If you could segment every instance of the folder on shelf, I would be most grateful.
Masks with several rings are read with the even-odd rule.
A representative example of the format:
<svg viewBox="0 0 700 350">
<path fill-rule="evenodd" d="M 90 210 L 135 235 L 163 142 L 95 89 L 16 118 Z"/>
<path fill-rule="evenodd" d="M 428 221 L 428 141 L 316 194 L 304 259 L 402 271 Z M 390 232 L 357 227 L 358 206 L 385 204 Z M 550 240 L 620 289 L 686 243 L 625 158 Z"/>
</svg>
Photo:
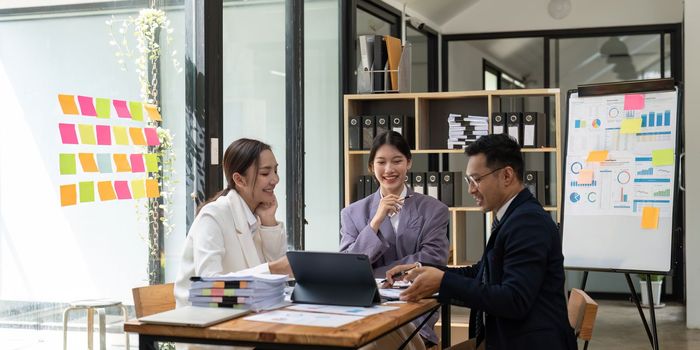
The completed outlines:
<svg viewBox="0 0 700 350">
<path fill-rule="evenodd" d="M 370 183 L 371 193 L 366 193 L 366 195 L 369 195 L 375 192 L 379 189 L 379 184 L 375 176 L 371 175 L 370 176 L 371 180 Z"/>
<path fill-rule="evenodd" d="M 506 123 L 508 135 L 514 138 L 518 143 L 522 145 L 521 129 L 522 121 L 522 114 L 519 112 L 508 112 L 507 115 L 507 119 Z"/>
<path fill-rule="evenodd" d="M 380 135 L 385 132 L 389 131 L 389 122 L 390 124 L 389 116 L 385 115 L 377 115 L 375 121 L 376 131 L 376 135 Z"/>
<path fill-rule="evenodd" d="M 372 146 L 375 135 L 376 130 L 375 129 L 375 116 L 362 116 L 362 142 L 363 146 L 362 148 L 366 150 L 370 150 Z"/>
<path fill-rule="evenodd" d="M 363 145 L 362 142 L 362 116 L 356 116 L 349 119 L 348 133 L 349 141 L 349 150 L 361 150 Z"/>
<path fill-rule="evenodd" d="M 413 175 L 411 172 L 407 172 L 404 181 L 405 185 L 409 187 L 409 188 L 413 188 L 412 185 L 412 179 Z"/>
<path fill-rule="evenodd" d="M 426 182 L 425 177 L 426 179 L 426 174 L 422 172 L 413 172 L 412 175 L 412 184 L 414 192 L 424 194 L 426 193 L 426 188 L 425 186 Z"/>
<path fill-rule="evenodd" d="M 401 115 L 390 115 L 391 123 L 391 129 L 401 134 L 407 141 L 412 149 L 415 149 L 415 125 L 413 117 L 409 116 Z"/>
<path fill-rule="evenodd" d="M 440 174 L 437 172 L 427 172 L 427 195 L 434 197 L 436 199 L 440 200 Z"/>
<path fill-rule="evenodd" d="M 460 173 L 448 172 L 440 172 L 440 199 L 443 203 L 449 207 L 453 207 L 457 205 L 456 197 L 460 194 L 456 191 L 455 183 L 457 182 L 456 176 Z"/>
<path fill-rule="evenodd" d="M 356 186 L 356 197 L 355 201 L 362 200 L 365 196 L 364 187 L 365 182 L 365 178 L 363 175 L 359 175 L 361 176 L 358 176 L 358 180 Z"/>
<path fill-rule="evenodd" d="M 494 112 L 496 113 L 492 113 L 491 123 L 492 125 L 493 134 L 501 134 L 505 132 L 505 118 L 503 113 L 499 112 Z"/>
<path fill-rule="evenodd" d="M 375 36 L 373 35 L 360 35 L 358 38 L 358 42 L 360 54 L 360 66 L 363 71 L 370 71 L 372 66 L 374 49 L 373 47 Z"/>
<path fill-rule="evenodd" d="M 541 147 L 545 145 L 544 139 L 545 135 L 545 121 L 542 114 L 538 114 L 537 112 L 525 112 L 523 115 L 523 139 L 522 143 L 523 147 Z"/>
<path fill-rule="evenodd" d="M 374 39 L 373 48 L 373 63 L 372 67 L 373 73 L 373 90 L 376 92 L 382 92 L 386 91 L 386 82 L 385 75 L 386 77 L 387 55 L 387 48 L 384 42 L 383 36 L 376 35 Z"/>
<path fill-rule="evenodd" d="M 373 193 L 372 187 L 373 177 L 372 175 L 365 175 L 364 178 L 364 197 L 362 198 L 369 196 Z"/>
<path fill-rule="evenodd" d="M 401 40 L 397 38 L 388 35 L 384 35 L 384 40 L 386 44 L 388 59 L 388 67 L 390 71 L 391 90 L 399 91 L 399 83 L 398 72 L 402 49 L 401 44 Z"/>
<path fill-rule="evenodd" d="M 545 204 L 545 195 L 544 176 L 540 172 L 536 171 L 525 171 L 524 178 L 524 185 L 536 198 L 544 207 Z"/>
</svg>

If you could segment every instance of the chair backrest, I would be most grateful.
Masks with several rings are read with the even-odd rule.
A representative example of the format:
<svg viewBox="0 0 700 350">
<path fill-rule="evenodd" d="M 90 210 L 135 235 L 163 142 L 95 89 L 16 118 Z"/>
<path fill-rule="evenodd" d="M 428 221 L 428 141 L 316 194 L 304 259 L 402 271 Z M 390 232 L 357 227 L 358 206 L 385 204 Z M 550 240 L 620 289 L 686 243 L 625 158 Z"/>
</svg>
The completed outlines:
<svg viewBox="0 0 700 350">
<path fill-rule="evenodd" d="M 165 311 L 171 310 L 175 308 L 174 283 L 169 283 L 167 284 L 133 288 L 132 291 L 137 318 L 146 316 Z"/>
<path fill-rule="evenodd" d="M 572 288 L 568 303 L 568 315 L 570 324 L 575 330 L 577 337 L 585 341 L 590 341 L 592 337 L 593 329 L 597 313 L 598 305 L 590 296 L 580 289 Z"/>
</svg>

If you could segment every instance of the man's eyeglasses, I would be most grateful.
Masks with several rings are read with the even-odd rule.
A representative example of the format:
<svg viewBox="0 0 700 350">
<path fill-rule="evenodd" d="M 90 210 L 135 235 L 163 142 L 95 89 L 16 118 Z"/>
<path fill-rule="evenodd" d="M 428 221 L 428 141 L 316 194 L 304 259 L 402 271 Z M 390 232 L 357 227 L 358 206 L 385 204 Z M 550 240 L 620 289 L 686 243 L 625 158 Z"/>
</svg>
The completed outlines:
<svg viewBox="0 0 700 350">
<path fill-rule="evenodd" d="M 505 166 L 498 168 L 486 174 L 479 176 L 465 175 L 464 177 L 467 182 L 469 186 L 474 186 L 472 187 L 478 188 L 480 183 L 485 177 L 505 168 Z"/>
</svg>

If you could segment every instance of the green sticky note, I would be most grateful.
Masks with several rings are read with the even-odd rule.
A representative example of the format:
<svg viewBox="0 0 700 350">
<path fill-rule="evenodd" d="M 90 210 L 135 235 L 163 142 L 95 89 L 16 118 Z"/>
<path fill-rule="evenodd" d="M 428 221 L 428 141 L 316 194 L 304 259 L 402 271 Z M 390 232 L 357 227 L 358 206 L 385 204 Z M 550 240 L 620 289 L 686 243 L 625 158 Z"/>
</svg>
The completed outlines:
<svg viewBox="0 0 700 350">
<path fill-rule="evenodd" d="M 673 149 L 662 149 L 658 150 L 652 150 L 652 166 L 665 166 L 674 164 L 674 153 Z"/>
<path fill-rule="evenodd" d="M 98 118 L 110 118 L 111 107 L 110 106 L 110 99 L 104 98 L 96 98 L 96 113 Z"/>
<path fill-rule="evenodd" d="M 158 157 L 157 155 L 152 153 L 147 153 L 149 154 L 145 154 L 145 156 L 146 168 L 147 172 L 158 172 Z"/>
<path fill-rule="evenodd" d="M 78 127 L 80 138 L 81 144 L 97 145 L 96 144 L 95 130 L 93 125 L 85 124 L 79 124 Z"/>
<path fill-rule="evenodd" d="M 630 119 L 624 119 L 621 124 L 621 128 L 620 133 L 623 134 L 635 134 L 641 132 L 642 119 L 640 118 L 634 118 Z"/>
<path fill-rule="evenodd" d="M 131 113 L 132 119 L 132 120 L 139 121 L 143 121 L 143 110 L 142 103 L 140 102 L 130 101 L 129 104 L 129 108 Z"/>
<path fill-rule="evenodd" d="M 75 154 L 65 154 L 61 153 L 60 155 L 59 153 L 60 173 L 62 175 L 72 175 L 76 174 L 76 161 Z"/>
<path fill-rule="evenodd" d="M 86 182 L 80 182 L 79 185 L 79 189 L 80 201 L 81 203 L 88 202 L 93 202 L 94 200 L 94 182 L 90 181 Z"/>
</svg>

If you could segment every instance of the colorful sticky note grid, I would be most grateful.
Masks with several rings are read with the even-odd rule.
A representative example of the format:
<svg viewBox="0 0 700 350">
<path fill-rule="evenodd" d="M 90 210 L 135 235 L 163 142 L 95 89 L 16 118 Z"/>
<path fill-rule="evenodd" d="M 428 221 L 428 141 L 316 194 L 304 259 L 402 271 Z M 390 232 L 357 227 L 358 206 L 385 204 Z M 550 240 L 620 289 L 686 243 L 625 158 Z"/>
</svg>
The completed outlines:
<svg viewBox="0 0 700 350">
<path fill-rule="evenodd" d="M 602 162 L 606 160 L 607 160 L 609 151 L 607 150 L 596 150 L 590 152 L 587 159 L 587 162 Z"/>
<path fill-rule="evenodd" d="M 153 121 L 162 121 L 162 118 L 158 110 L 158 107 L 152 104 L 144 104 L 144 106 L 150 119 Z"/>
<path fill-rule="evenodd" d="M 59 128 L 61 139 L 63 144 L 78 144 L 78 140 L 74 124 L 69 124 L 59 123 Z"/>
<path fill-rule="evenodd" d="M 108 125 L 97 125 L 96 128 L 97 140 L 97 144 L 100 145 L 110 145 L 112 144 L 111 137 L 111 127 Z"/>
<path fill-rule="evenodd" d="M 115 192 L 111 181 L 99 181 L 97 184 L 98 189 L 98 193 L 101 201 L 107 201 L 116 199 L 117 197 Z"/>
<path fill-rule="evenodd" d="M 61 185 L 60 188 L 61 206 L 66 206 L 73 205 L 77 204 L 77 190 L 75 184 L 70 184 L 68 185 Z"/>
<path fill-rule="evenodd" d="M 143 121 L 143 107 L 141 102 L 137 102 L 131 101 L 129 103 L 129 107 L 131 114 L 132 120 L 137 121 Z"/>
<path fill-rule="evenodd" d="M 116 145 L 129 145 L 128 137 L 126 127 L 120 126 L 114 126 L 113 129 L 114 136 Z"/>
<path fill-rule="evenodd" d="M 111 173 L 113 172 L 112 167 L 112 158 L 111 154 L 105 153 L 99 153 L 95 156 L 97 157 L 97 162 L 100 173 Z"/>
<path fill-rule="evenodd" d="M 147 144 L 150 146 L 156 146 L 160 144 L 160 142 L 157 133 L 156 128 L 144 128 L 144 132 L 146 137 Z"/>
<path fill-rule="evenodd" d="M 674 153 L 673 149 L 661 149 L 657 150 L 652 150 L 652 166 L 663 166 L 670 165 L 674 164 Z"/>
<path fill-rule="evenodd" d="M 135 173 L 140 172 L 145 172 L 145 168 L 143 156 L 142 154 L 131 154 L 130 156 L 130 160 L 132 171 L 133 172 Z"/>
<path fill-rule="evenodd" d="M 127 158 L 127 154 L 114 154 L 113 157 L 117 172 L 131 172 L 131 167 Z"/>
<path fill-rule="evenodd" d="M 70 115 L 78 115 L 79 113 L 78 108 L 76 104 L 74 95 L 59 94 L 58 97 L 61 108 L 63 114 Z"/>
<path fill-rule="evenodd" d="M 86 116 L 95 116 L 97 115 L 93 101 L 92 97 L 84 96 L 78 96 L 78 102 L 80 106 L 81 114 L 81 115 Z"/>
<path fill-rule="evenodd" d="M 642 119 L 640 118 L 633 118 L 629 119 L 624 119 L 621 124 L 620 134 L 635 134 L 641 132 Z"/>
<path fill-rule="evenodd" d="M 129 189 L 128 182 L 126 181 L 114 181 L 114 186 L 117 196 L 117 198 L 121 200 L 126 199 L 131 199 L 131 193 Z"/>
<path fill-rule="evenodd" d="M 81 144 L 85 144 L 94 145 L 96 144 L 95 132 L 94 127 L 93 125 L 85 124 L 79 124 L 78 127 L 79 132 L 80 136 Z"/>
<path fill-rule="evenodd" d="M 126 118 L 131 119 L 131 114 L 127 106 L 127 102 L 123 100 L 113 100 L 112 102 L 119 118 Z"/>
<path fill-rule="evenodd" d="M 143 130 L 142 128 L 133 127 L 129 127 L 129 134 L 134 145 L 140 145 L 145 146 L 147 145 L 146 140 L 144 137 Z"/>
<path fill-rule="evenodd" d="M 98 118 L 110 118 L 111 110 L 110 103 L 110 99 L 104 98 L 97 98 L 95 99 L 96 109 L 96 113 Z"/>
<path fill-rule="evenodd" d="M 158 185 L 158 181 L 154 179 L 148 179 L 144 182 L 146 182 L 146 194 L 148 198 L 155 198 L 160 197 L 159 187 Z"/>
<path fill-rule="evenodd" d="M 83 169 L 83 172 L 98 172 L 98 169 L 96 161 L 93 153 L 79 153 L 78 155 L 81 165 Z"/>
<path fill-rule="evenodd" d="M 640 94 L 628 94 L 624 96 L 624 110 L 640 110 L 644 109 L 645 105 L 645 100 L 644 95 Z"/>
<path fill-rule="evenodd" d="M 71 175 L 76 174 L 76 160 L 74 154 L 65 154 L 61 153 L 63 154 L 59 154 L 60 174 L 63 175 Z"/>
<path fill-rule="evenodd" d="M 594 172 L 593 169 L 581 169 L 578 176 L 577 183 L 582 185 L 587 184 L 592 184 Z"/>
<path fill-rule="evenodd" d="M 657 229 L 658 225 L 659 213 L 660 209 L 656 207 L 642 207 L 642 213 L 641 228 L 646 229 Z"/>
<path fill-rule="evenodd" d="M 157 172 L 158 170 L 158 155 L 150 153 L 144 155 L 145 160 L 146 170 L 149 172 Z"/>
<path fill-rule="evenodd" d="M 94 200 L 94 182 L 90 181 L 85 181 L 87 182 L 79 182 L 78 186 L 79 188 L 80 202 L 82 203 L 89 202 L 93 202 Z"/>
<path fill-rule="evenodd" d="M 138 199 L 145 198 L 146 196 L 146 192 L 145 183 L 143 179 L 139 179 L 137 180 L 131 180 L 131 186 L 132 194 L 134 199 Z"/>
</svg>

